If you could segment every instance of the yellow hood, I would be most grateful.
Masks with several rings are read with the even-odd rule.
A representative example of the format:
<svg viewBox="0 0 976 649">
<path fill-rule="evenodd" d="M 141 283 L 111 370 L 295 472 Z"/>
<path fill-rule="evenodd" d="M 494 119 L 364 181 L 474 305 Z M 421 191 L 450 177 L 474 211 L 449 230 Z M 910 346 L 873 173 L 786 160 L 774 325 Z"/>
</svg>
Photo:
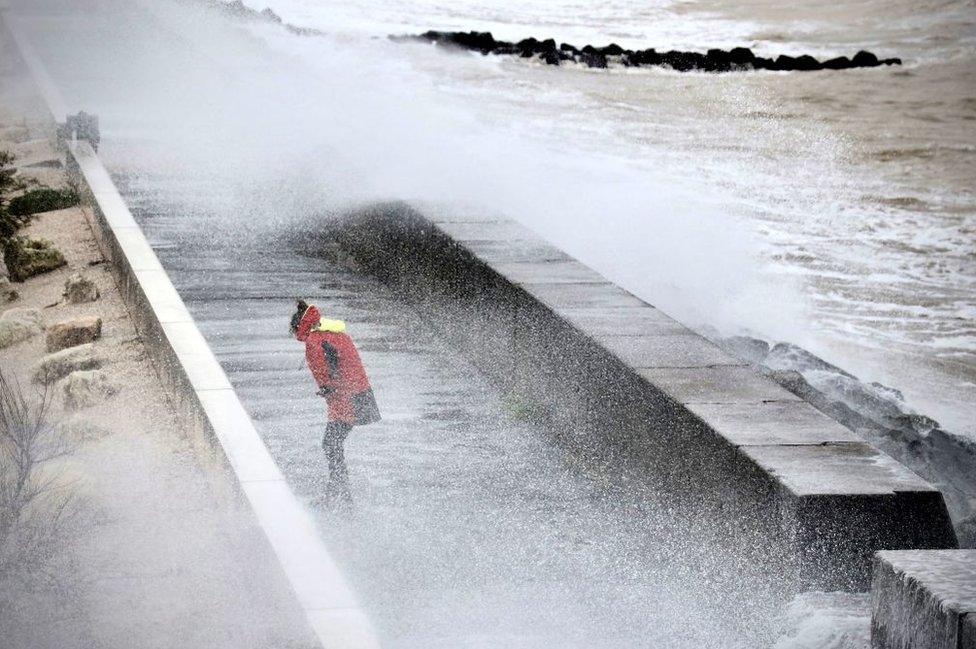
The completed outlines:
<svg viewBox="0 0 976 649">
<path fill-rule="evenodd" d="M 323 318 L 311 329 L 314 331 L 321 331 L 335 333 L 345 333 L 346 329 L 345 321 L 333 319 Z"/>
</svg>

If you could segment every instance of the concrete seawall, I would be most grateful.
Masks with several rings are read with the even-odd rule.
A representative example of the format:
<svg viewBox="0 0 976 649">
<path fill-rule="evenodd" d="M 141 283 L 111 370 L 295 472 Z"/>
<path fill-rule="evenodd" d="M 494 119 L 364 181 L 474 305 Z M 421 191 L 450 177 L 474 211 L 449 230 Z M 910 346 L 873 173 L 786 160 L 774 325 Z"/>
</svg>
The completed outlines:
<svg viewBox="0 0 976 649">
<path fill-rule="evenodd" d="M 512 222 L 465 216 L 425 216 L 403 204 L 388 204 L 353 214 L 334 234 L 359 265 L 410 298 L 450 340 L 503 387 L 545 413 L 552 429 L 567 443 L 604 458 L 624 457 L 639 464 L 646 478 L 674 496 L 675 505 L 706 520 L 741 521 L 726 538 L 731 550 L 785 579 L 785 589 L 868 590 L 872 555 L 878 549 L 956 547 L 956 541 L 941 493 L 896 461 L 855 438 L 848 430 L 670 318 Z"/>
</svg>

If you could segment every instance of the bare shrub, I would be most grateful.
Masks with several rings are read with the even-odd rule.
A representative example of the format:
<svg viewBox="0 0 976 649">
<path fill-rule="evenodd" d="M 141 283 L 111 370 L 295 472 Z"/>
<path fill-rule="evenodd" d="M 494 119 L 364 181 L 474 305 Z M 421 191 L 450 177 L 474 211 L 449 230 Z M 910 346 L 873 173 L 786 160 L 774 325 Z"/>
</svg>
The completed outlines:
<svg viewBox="0 0 976 649">
<path fill-rule="evenodd" d="M 60 590 L 66 584 L 58 560 L 65 536 L 65 530 L 74 509 L 71 486 L 58 472 L 54 461 L 68 453 L 70 449 L 59 437 L 49 423 L 50 399 L 47 389 L 32 396 L 25 395 L 17 383 L 9 379 L 0 370 L 0 619 L 13 620 L 25 602 L 26 595 L 52 589 Z"/>
</svg>

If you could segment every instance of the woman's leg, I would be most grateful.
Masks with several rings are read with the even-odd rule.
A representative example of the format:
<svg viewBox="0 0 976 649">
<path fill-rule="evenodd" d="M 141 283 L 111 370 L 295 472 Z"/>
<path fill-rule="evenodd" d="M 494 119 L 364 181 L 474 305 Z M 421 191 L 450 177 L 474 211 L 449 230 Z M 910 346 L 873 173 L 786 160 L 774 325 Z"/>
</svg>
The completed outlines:
<svg viewBox="0 0 976 649">
<path fill-rule="evenodd" d="M 348 486 L 348 473 L 344 458 L 344 441 L 353 427 L 349 424 L 338 421 L 330 421 L 327 425 L 322 445 L 327 457 L 329 468 L 329 483 L 345 490 Z"/>
</svg>

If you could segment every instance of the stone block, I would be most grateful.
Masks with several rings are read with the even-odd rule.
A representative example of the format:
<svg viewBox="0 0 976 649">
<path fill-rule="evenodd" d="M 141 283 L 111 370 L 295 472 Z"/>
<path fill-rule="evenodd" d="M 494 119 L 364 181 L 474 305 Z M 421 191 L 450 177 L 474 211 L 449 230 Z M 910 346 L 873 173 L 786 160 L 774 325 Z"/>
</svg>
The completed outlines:
<svg viewBox="0 0 976 649">
<path fill-rule="evenodd" d="M 97 301 L 99 297 L 99 292 L 97 287 L 94 282 L 80 273 L 75 273 L 66 280 L 63 295 L 65 302 L 72 304 L 77 304 Z"/>
<path fill-rule="evenodd" d="M 976 619 L 976 550 L 907 550 L 878 552 L 873 559 L 871 639 L 872 649 L 976 649 L 974 626 Z"/>
<path fill-rule="evenodd" d="M 755 403 L 766 401 L 801 401 L 798 397 L 784 389 L 775 382 L 763 376 L 750 367 L 742 365 L 719 365 L 717 366 L 695 367 L 646 368 L 639 370 L 641 376 L 682 404 Z"/>
<path fill-rule="evenodd" d="M 92 316 L 83 317 L 57 323 L 47 329 L 46 338 L 46 347 L 48 352 L 55 352 L 79 345 L 93 342 L 101 337 L 102 321 L 100 317 Z"/>
<path fill-rule="evenodd" d="M 36 383 L 49 384 L 56 382 L 74 371 L 96 369 L 100 366 L 101 362 L 94 349 L 94 344 L 90 343 L 68 348 L 45 356 L 34 366 L 33 379 Z"/>
<path fill-rule="evenodd" d="M 743 362 L 730 356 L 713 344 L 697 334 L 690 333 L 682 335 L 653 335 L 601 337 L 597 339 L 598 343 L 623 361 L 628 366 L 639 369 L 646 368 L 678 368 L 745 365 Z"/>
<path fill-rule="evenodd" d="M 40 333 L 43 329 L 40 313 L 37 309 L 21 308 L 12 308 L 0 315 L 0 349 L 8 347 L 28 339 Z"/>
<path fill-rule="evenodd" d="M 112 382 L 106 372 L 102 370 L 81 370 L 72 372 L 60 384 L 66 410 L 75 410 L 96 405 L 103 402 L 118 392 L 117 388 Z"/>
</svg>

